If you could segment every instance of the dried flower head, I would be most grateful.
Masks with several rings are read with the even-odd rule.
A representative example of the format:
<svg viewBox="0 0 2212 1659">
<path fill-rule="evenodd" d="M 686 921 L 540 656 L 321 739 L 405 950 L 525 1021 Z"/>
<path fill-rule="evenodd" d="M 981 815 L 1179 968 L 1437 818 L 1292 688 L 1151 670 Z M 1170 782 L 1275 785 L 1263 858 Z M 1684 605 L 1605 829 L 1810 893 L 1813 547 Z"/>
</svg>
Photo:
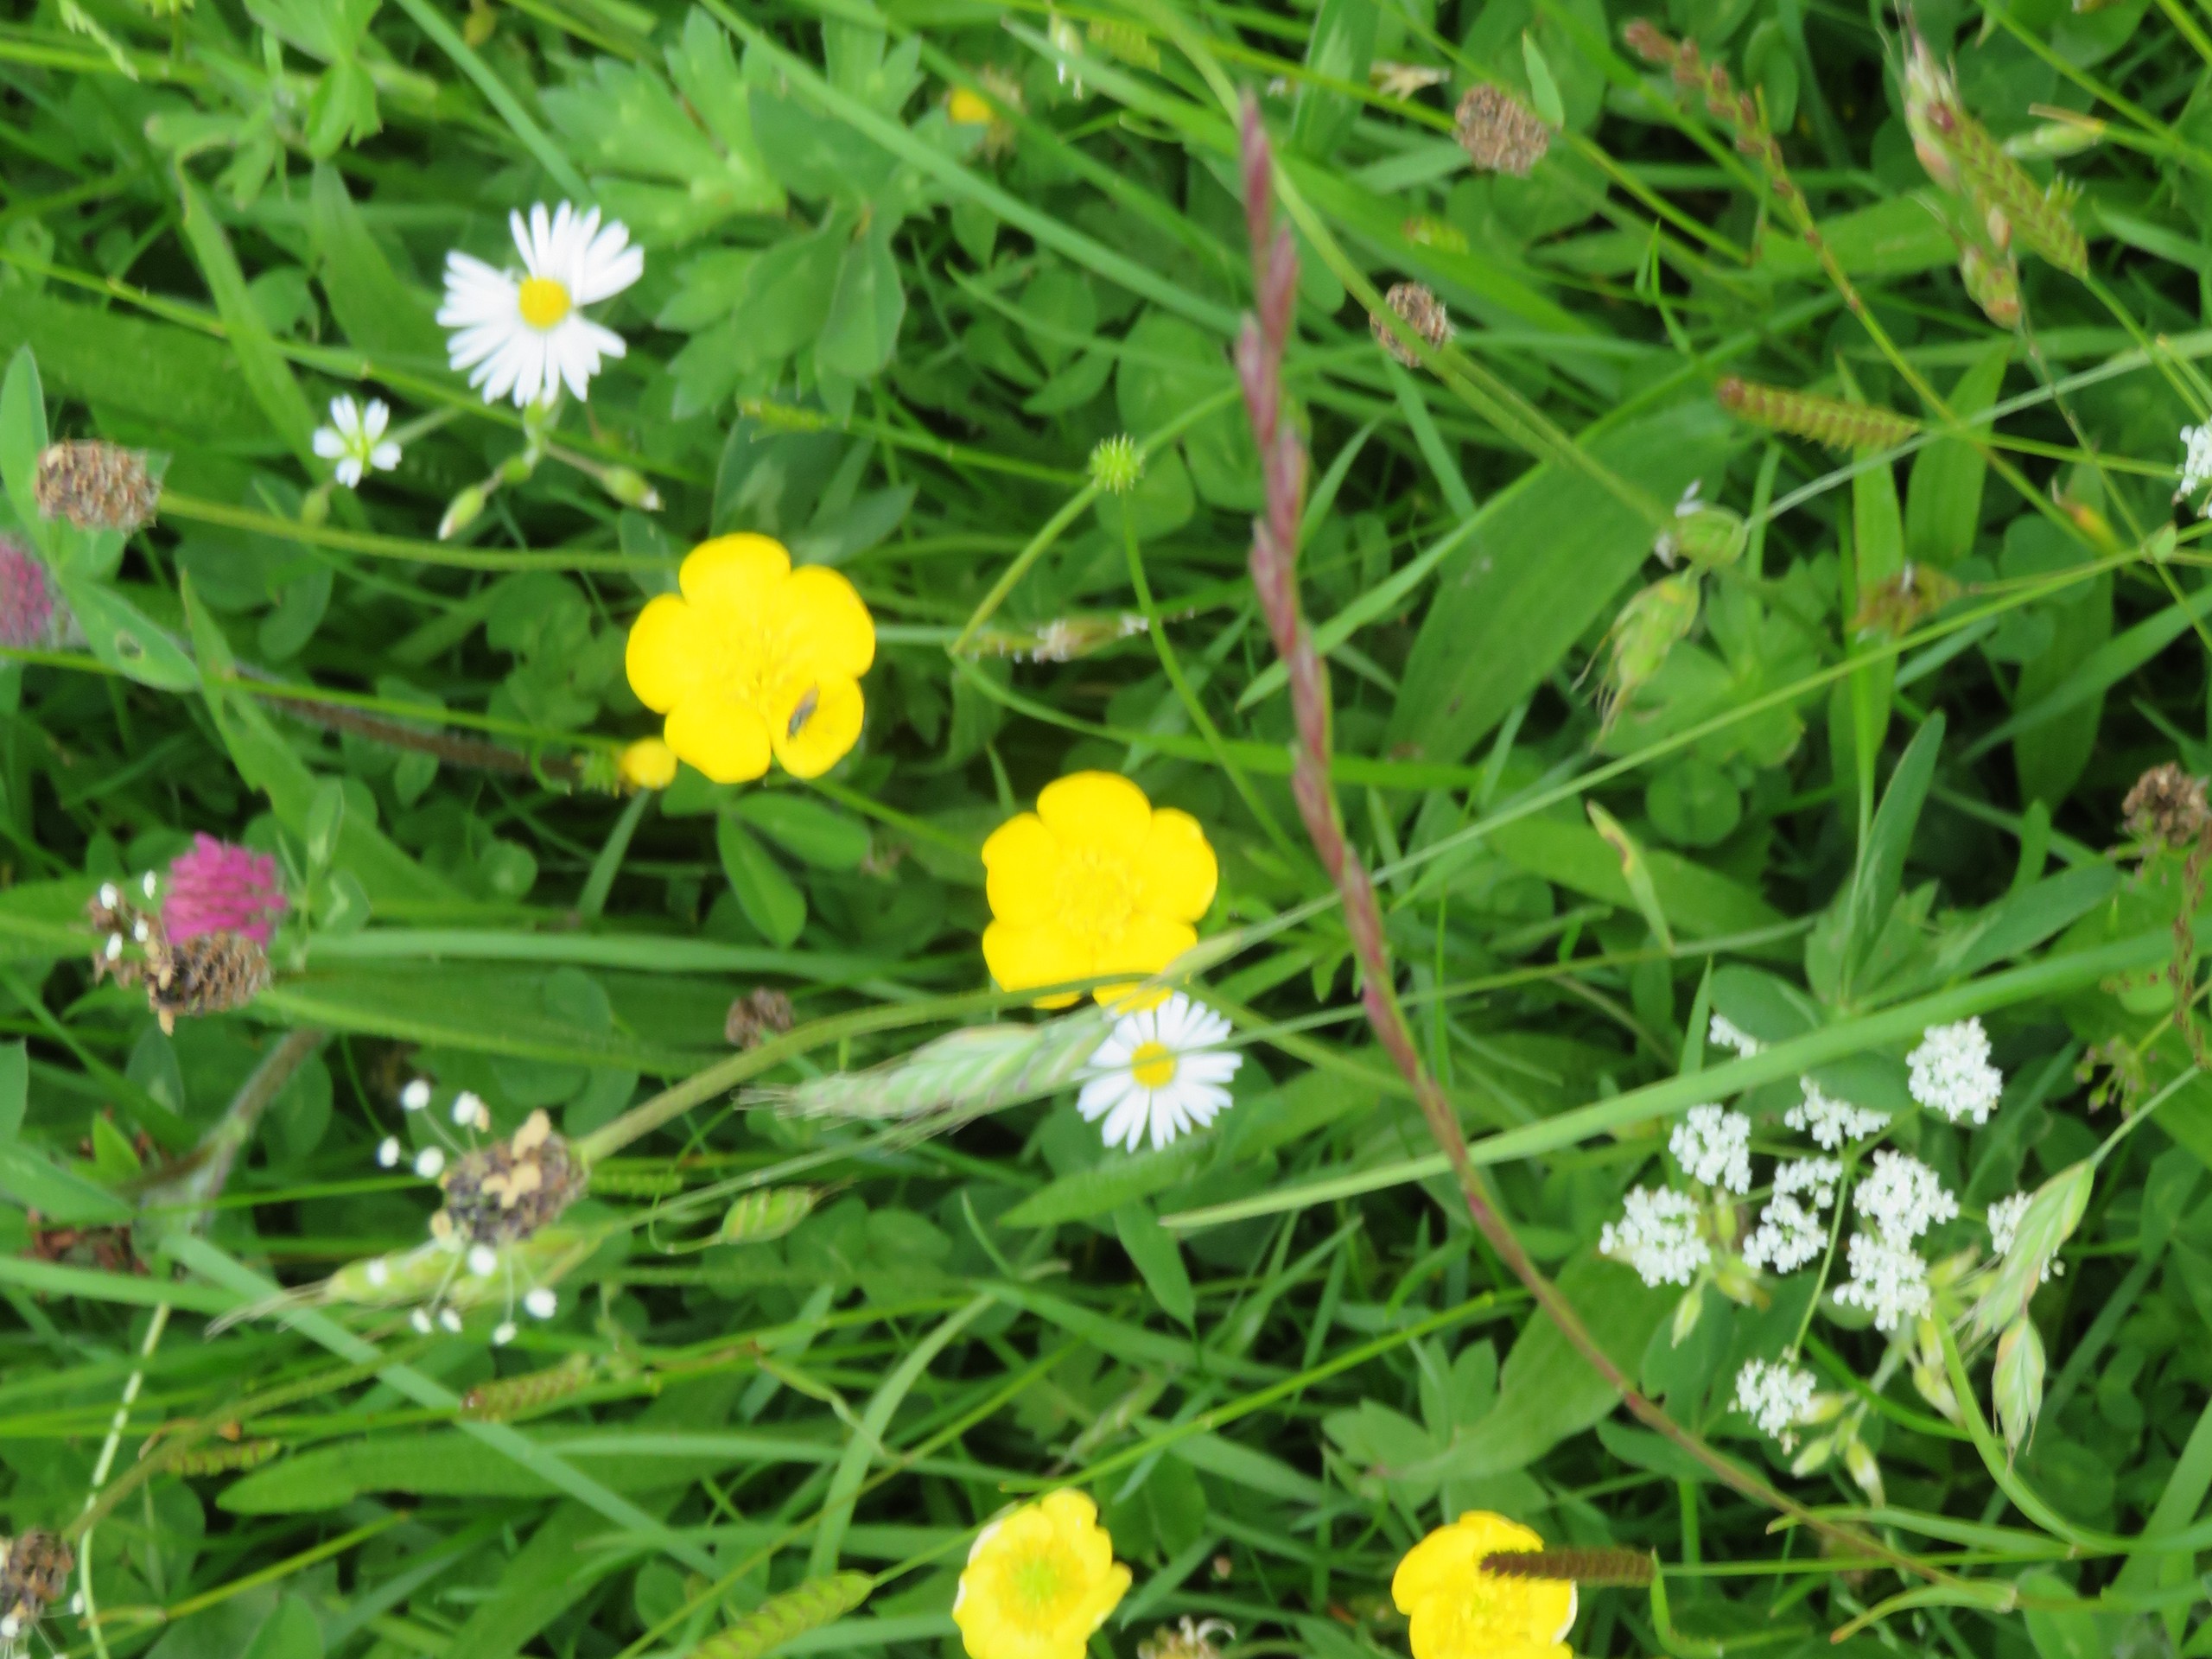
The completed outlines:
<svg viewBox="0 0 2212 1659">
<path fill-rule="evenodd" d="M 1233 1643 L 1236 1633 L 1234 1625 L 1218 1618 L 1196 1620 L 1186 1615 L 1175 1626 L 1160 1625 L 1151 1638 L 1137 1644 L 1137 1659 L 1220 1659 L 1213 1640 L 1217 1636 Z"/>
<path fill-rule="evenodd" d="M 63 518 L 79 529 L 121 531 L 128 535 L 154 518 L 160 493 L 159 482 L 147 453 L 100 440 L 63 441 L 48 445 L 37 457 L 34 498 L 42 517 Z"/>
<path fill-rule="evenodd" d="M 20 650 L 51 650 L 82 641 L 73 615 L 44 564 L 24 542 L 11 535 L 0 532 L 0 645 Z"/>
<path fill-rule="evenodd" d="M 731 1001 L 726 1018 L 725 1038 L 734 1048 L 751 1049 L 791 1029 L 795 1014 L 789 995 L 779 989 L 764 986 Z"/>
<path fill-rule="evenodd" d="M 143 908 L 111 883 L 104 884 L 86 909 L 99 938 L 92 961 L 95 983 L 110 977 L 124 987 L 143 987 L 164 1033 L 173 1033 L 175 1019 L 232 1011 L 247 1004 L 270 983 L 270 969 L 264 945 L 248 934 L 231 931 L 203 932 L 180 942 L 171 938 L 160 913 Z M 150 899 L 157 884 L 149 872 L 139 887 Z"/>
<path fill-rule="evenodd" d="M 1454 137 L 1477 170 L 1527 177 L 1548 150 L 1552 130 L 1532 108 L 1501 87 L 1484 83 L 1471 86 L 1459 102 L 1455 114 Z"/>
<path fill-rule="evenodd" d="M 2177 764 L 2170 761 L 2144 772 L 2123 799 L 2124 824 L 2129 832 L 2142 841 L 2180 850 L 2196 846 L 2212 828 L 2212 807 L 2208 807 L 2206 784 Z"/>
<path fill-rule="evenodd" d="M 469 1245 L 500 1246 L 529 1236 L 552 1223 L 585 1190 L 588 1171 L 563 1138 L 553 1131 L 543 1109 L 533 1111 L 512 1137 L 461 1154 L 438 1178 L 446 1205 L 430 1221 L 434 1239 L 455 1238 Z"/>
<path fill-rule="evenodd" d="M 11 1541 L 0 1541 L 0 1650 L 13 1652 L 39 1624 L 48 1608 L 60 1598 L 76 1562 L 72 1548 L 57 1535 L 46 1529 L 28 1529 Z"/>
<path fill-rule="evenodd" d="M 1453 337 L 1454 331 L 1443 302 L 1427 288 L 1416 283 L 1399 283 L 1389 289 L 1384 297 L 1389 308 L 1432 348 L 1441 347 Z M 1421 359 L 1389 327 L 1379 313 L 1370 314 L 1370 331 L 1379 345 L 1394 359 L 1408 367 L 1419 366 Z"/>
<path fill-rule="evenodd" d="M 191 849 L 171 862 L 162 895 L 161 918 L 171 944 L 179 945 L 207 934 L 222 931 L 238 933 L 265 947 L 276 923 L 289 909 L 274 859 L 203 833 L 196 834 Z"/>
</svg>

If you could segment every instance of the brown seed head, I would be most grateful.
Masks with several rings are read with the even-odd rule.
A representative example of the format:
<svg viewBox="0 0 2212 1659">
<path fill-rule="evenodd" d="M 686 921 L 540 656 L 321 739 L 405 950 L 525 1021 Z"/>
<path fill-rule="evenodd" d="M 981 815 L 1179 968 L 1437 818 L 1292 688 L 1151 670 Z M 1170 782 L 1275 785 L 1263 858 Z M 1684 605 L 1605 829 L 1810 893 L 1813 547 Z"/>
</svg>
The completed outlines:
<svg viewBox="0 0 2212 1659">
<path fill-rule="evenodd" d="M 265 947 L 246 934 L 226 931 L 198 935 L 180 944 L 165 944 L 163 970 L 147 974 L 149 1001 L 165 1033 L 173 1030 L 175 1019 L 233 1011 L 248 1004 L 270 983 L 271 974 Z"/>
<path fill-rule="evenodd" d="M 42 1529 L 30 1529 L 0 1546 L 0 1622 L 12 1621 L 14 1628 L 6 1640 L 10 1649 L 38 1624 L 48 1606 L 63 1596 L 75 1561 L 73 1550 L 54 1533 Z"/>
<path fill-rule="evenodd" d="M 47 518 L 61 518 L 80 529 L 114 529 L 128 534 L 153 519 L 161 491 L 145 453 L 103 441 L 64 441 L 48 445 L 37 457 L 34 494 L 39 512 Z"/>
<path fill-rule="evenodd" d="M 749 1050 L 791 1030 L 795 1014 L 788 995 L 779 989 L 764 986 L 733 1001 L 726 1016 L 725 1037 L 734 1047 Z"/>
<path fill-rule="evenodd" d="M 2212 809 L 2209 809 L 2205 781 L 2191 775 L 2177 763 L 2168 762 L 2144 772 L 2122 801 L 2126 829 L 2142 840 L 2176 849 L 2195 847 L 2212 827 Z"/>
<path fill-rule="evenodd" d="M 1484 83 L 1471 86 L 1457 107 L 1453 136 L 1478 171 L 1505 173 L 1525 178 L 1547 153 L 1552 130 L 1535 111 L 1504 89 Z"/>
<path fill-rule="evenodd" d="M 1385 298 L 1389 308 L 1431 347 L 1440 347 L 1453 338 L 1454 331 L 1443 302 L 1427 287 L 1414 283 L 1399 283 L 1388 290 Z M 1408 367 L 1419 366 L 1420 359 L 1403 343 L 1376 313 L 1370 315 L 1372 335 L 1389 354 Z"/>
<path fill-rule="evenodd" d="M 565 1139 L 552 1131 L 546 1113 L 537 1109 L 509 1139 L 473 1150 L 455 1160 L 439 1179 L 446 1204 L 432 1222 L 432 1231 L 442 1237 L 458 1236 L 466 1246 L 479 1243 L 502 1246 L 531 1236 L 553 1222 L 584 1190 L 588 1175 L 584 1165 L 572 1154 Z"/>
</svg>

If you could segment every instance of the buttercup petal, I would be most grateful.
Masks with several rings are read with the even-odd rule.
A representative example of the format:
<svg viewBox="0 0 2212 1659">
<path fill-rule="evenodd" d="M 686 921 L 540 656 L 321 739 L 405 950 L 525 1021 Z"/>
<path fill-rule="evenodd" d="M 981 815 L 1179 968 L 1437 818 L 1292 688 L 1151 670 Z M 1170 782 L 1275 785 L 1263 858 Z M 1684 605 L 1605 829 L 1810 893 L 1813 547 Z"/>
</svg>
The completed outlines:
<svg viewBox="0 0 2212 1659">
<path fill-rule="evenodd" d="M 1136 785 L 1116 774 L 1091 771 L 1071 774 L 1046 785 L 1039 796 L 1037 814 L 1066 846 L 1088 845 L 1108 849 L 1132 860 L 1139 855 L 1150 829 L 1153 812 L 1147 797 Z"/>
<path fill-rule="evenodd" d="M 1024 812 L 1001 826 L 985 842 L 981 855 L 987 871 L 987 895 L 994 916 L 1009 923 L 1046 925 L 1055 920 L 1058 885 L 1064 856 L 1060 843 L 1036 815 Z"/>
<path fill-rule="evenodd" d="M 862 692 L 855 679 L 827 677 L 772 715 L 769 734 L 777 760 L 793 776 L 809 779 L 829 771 L 854 747 L 862 728 L 864 709 Z"/>
<path fill-rule="evenodd" d="M 1145 910 L 1180 921 L 1194 922 L 1202 918 L 1213 900 L 1218 880 L 1218 861 L 1198 823 L 1187 814 L 1173 808 L 1154 810 L 1147 833 L 1135 861 L 1141 902 Z"/>
<path fill-rule="evenodd" d="M 772 621 L 793 644 L 794 654 L 809 659 L 817 672 L 858 678 L 873 664 L 876 641 L 872 617 L 851 582 L 840 573 L 822 566 L 809 565 L 795 568 L 774 594 L 771 612 Z"/>
<path fill-rule="evenodd" d="M 748 782 L 764 774 L 769 764 L 771 747 L 766 725 L 753 709 L 711 690 L 695 689 L 674 707 L 664 724 L 664 737 L 672 752 L 715 783 Z"/>
<path fill-rule="evenodd" d="M 1197 942 L 1196 931 L 1190 924 L 1156 915 L 1139 914 L 1118 939 L 1102 946 L 1094 971 L 1150 975 L 1163 968 Z"/>
<path fill-rule="evenodd" d="M 1093 969 L 1076 942 L 1048 925 L 1026 925 L 995 920 L 986 928 L 982 941 L 984 957 L 994 980 L 1004 989 L 1015 991 L 1088 977 Z M 1039 1000 L 1042 1007 L 1066 1007 L 1077 1001 L 1075 994 L 1063 993 Z"/>
<path fill-rule="evenodd" d="M 789 555 L 781 543 L 770 537 L 748 532 L 718 537 L 697 545 L 685 558 L 679 570 L 679 584 L 685 598 L 693 604 L 715 613 L 734 613 L 747 624 L 757 627 L 766 613 L 775 591 L 790 574 Z"/>
<path fill-rule="evenodd" d="M 677 596 L 661 594 L 651 600 L 632 625 L 626 647 L 624 667 L 632 690 L 649 709 L 664 713 L 674 709 L 710 672 L 712 644 L 699 613 Z"/>
</svg>

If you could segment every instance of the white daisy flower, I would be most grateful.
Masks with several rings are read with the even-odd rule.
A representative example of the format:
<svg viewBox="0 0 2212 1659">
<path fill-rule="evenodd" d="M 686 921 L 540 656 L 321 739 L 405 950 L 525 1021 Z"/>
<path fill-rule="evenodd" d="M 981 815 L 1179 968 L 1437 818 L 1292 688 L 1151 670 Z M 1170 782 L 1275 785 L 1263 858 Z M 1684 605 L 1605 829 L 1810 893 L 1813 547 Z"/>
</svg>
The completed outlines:
<svg viewBox="0 0 2212 1659">
<path fill-rule="evenodd" d="M 397 442 L 383 437 L 390 421 L 390 409 L 381 399 L 371 399 L 365 408 L 348 394 L 334 397 L 329 404 L 329 423 L 316 429 L 311 439 L 315 454 L 334 463 L 334 471 L 337 481 L 349 489 L 357 488 L 369 469 L 390 472 L 397 467 L 403 452 Z"/>
<path fill-rule="evenodd" d="M 1227 1085 L 1241 1065 L 1242 1055 L 1218 1046 L 1232 1031 L 1228 1020 L 1178 992 L 1155 1007 L 1122 1016 L 1090 1059 L 1090 1076 L 1078 1096 L 1077 1109 L 1087 1122 L 1103 1119 L 1104 1143 L 1136 1151 L 1148 1130 L 1152 1147 L 1162 1149 L 1180 1135 L 1208 1124 L 1232 1103 Z"/>
<path fill-rule="evenodd" d="M 608 299 L 634 283 L 643 273 L 644 256 L 619 220 L 602 223 L 596 207 L 581 213 L 565 201 L 550 214 L 543 203 L 534 206 L 526 222 L 519 212 L 511 214 L 511 231 L 526 274 L 519 278 L 456 250 L 448 255 L 444 303 L 437 315 L 439 325 L 451 330 L 448 357 L 454 370 L 474 366 L 469 384 L 480 388 L 487 403 L 508 397 L 519 407 L 554 396 L 563 383 L 581 400 L 605 358 L 621 358 L 627 347 L 620 335 L 582 315 L 582 308 Z"/>
</svg>

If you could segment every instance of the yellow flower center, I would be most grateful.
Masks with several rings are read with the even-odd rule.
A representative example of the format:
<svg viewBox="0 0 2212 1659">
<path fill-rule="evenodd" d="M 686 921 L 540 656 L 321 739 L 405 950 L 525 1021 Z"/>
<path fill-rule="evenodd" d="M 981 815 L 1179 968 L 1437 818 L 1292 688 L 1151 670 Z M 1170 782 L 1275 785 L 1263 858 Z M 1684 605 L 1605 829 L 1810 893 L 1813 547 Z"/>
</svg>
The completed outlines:
<svg viewBox="0 0 2212 1659">
<path fill-rule="evenodd" d="M 1078 846 L 1069 849 L 1056 885 L 1057 909 L 1062 925 L 1095 949 L 1113 944 L 1123 937 L 1137 911 L 1135 882 L 1126 861 L 1096 848 Z"/>
<path fill-rule="evenodd" d="M 1050 1611 L 1063 1595 L 1065 1586 L 1058 1564 L 1049 1554 L 1034 1551 L 1013 1564 L 1008 1576 L 1016 1595 L 1032 1611 L 1041 1614 Z"/>
<path fill-rule="evenodd" d="M 556 279 L 531 276 L 520 283 L 518 297 L 520 315 L 526 324 L 539 331 L 550 330 L 571 311 L 573 301 L 568 289 Z"/>
<path fill-rule="evenodd" d="M 1173 1081 L 1179 1065 L 1175 1053 L 1160 1042 L 1147 1042 L 1140 1046 L 1132 1055 L 1130 1064 L 1131 1075 L 1139 1085 L 1148 1090 L 1156 1090 L 1164 1087 Z"/>
</svg>

